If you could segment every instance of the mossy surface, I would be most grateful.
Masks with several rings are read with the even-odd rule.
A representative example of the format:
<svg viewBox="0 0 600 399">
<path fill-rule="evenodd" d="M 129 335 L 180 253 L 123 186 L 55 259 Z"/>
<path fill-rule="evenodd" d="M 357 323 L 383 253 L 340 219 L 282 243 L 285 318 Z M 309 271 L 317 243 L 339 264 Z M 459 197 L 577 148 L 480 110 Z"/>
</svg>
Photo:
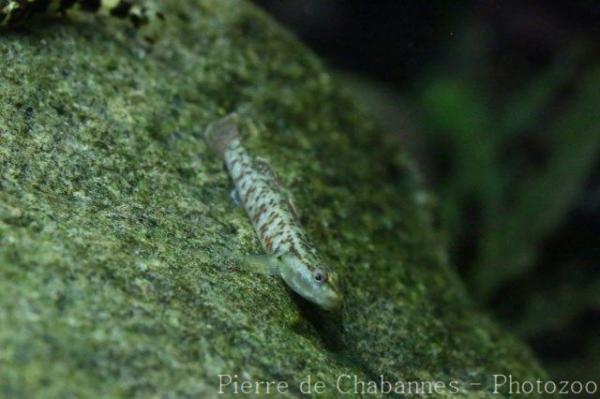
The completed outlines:
<svg viewBox="0 0 600 399">
<path fill-rule="evenodd" d="M 518 381 L 546 376 L 525 346 L 502 331 L 475 308 L 447 264 L 431 226 L 429 203 L 405 154 L 391 149 L 314 56 L 262 13 L 243 1 L 179 1 L 164 6 L 167 19 L 159 40 L 150 47 L 123 23 L 95 17 L 39 19 L 20 30 L 0 34 L 0 396 L 8 398 L 215 397 L 219 374 L 237 374 L 240 379 L 288 381 L 290 396 L 299 396 L 297 385 L 309 375 L 327 385 L 324 397 L 339 396 L 335 380 L 344 373 L 365 380 L 414 381 L 458 381 L 464 384 L 456 397 L 498 397 L 469 384 L 474 381 L 488 387 L 493 373 L 511 374 Z M 206 124 L 236 109 L 241 115 L 243 140 L 251 153 L 268 158 L 294 196 L 308 233 L 344 281 L 345 306 L 336 314 L 327 314 L 296 298 L 278 279 L 246 272 L 241 256 L 263 252 L 245 214 L 228 200 L 231 183 L 221 164 L 208 151 L 201 137 Z"/>
</svg>

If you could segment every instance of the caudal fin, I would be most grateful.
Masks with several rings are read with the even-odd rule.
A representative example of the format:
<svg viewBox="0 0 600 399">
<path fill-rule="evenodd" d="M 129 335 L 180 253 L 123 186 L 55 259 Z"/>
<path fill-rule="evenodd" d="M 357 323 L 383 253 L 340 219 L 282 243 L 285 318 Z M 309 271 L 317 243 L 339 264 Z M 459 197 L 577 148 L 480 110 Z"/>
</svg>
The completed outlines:
<svg viewBox="0 0 600 399">
<path fill-rule="evenodd" d="M 237 125 L 237 116 L 234 112 L 227 116 L 212 123 L 206 128 L 204 135 L 208 145 L 215 154 L 221 158 L 224 158 L 224 154 L 227 148 L 231 143 L 233 141 L 239 138 L 239 135 Z"/>
</svg>

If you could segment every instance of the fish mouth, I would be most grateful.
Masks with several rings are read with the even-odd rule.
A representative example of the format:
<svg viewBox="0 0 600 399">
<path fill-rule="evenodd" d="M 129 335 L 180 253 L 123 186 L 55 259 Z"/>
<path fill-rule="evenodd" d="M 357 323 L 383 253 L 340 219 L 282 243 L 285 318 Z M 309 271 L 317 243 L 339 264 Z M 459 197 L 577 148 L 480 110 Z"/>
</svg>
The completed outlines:
<svg viewBox="0 0 600 399">
<path fill-rule="evenodd" d="M 325 310 L 331 311 L 335 310 L 340 307 L 340 306 L 343 301 L 343 297 L 339 294 L 335 293 L 333 296 L 326 299 L 317 304 Z"/>
<path fill-rule="evenodd" d="M 302 298 L 324 310 L 329 311 L 333 311 L 340 307 L 343 298 L 340 294 L 334 291 L 329 292 L 324 296 L 322 291 L 319 295 L 309 294 L 305 292 L 301 292 L 296 290 L 291 289 Z"/>
</svg>

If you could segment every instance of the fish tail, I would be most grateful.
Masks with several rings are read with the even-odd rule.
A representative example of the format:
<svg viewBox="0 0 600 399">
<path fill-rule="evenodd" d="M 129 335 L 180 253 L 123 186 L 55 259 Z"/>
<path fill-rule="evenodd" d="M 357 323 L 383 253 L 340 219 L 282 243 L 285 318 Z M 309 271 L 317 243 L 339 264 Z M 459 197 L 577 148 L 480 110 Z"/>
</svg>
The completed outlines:
<svg viewBox="0 0 600 399">
<path fill-rule="evenodd" d="M 224 159 L 226 150 L 233 141 L 239 139 L 239 134 L 237 126 L 237 115 L 233 113 L 212 123 L 207 127 L 204 134 L 206 142 L 213 152 L 222 159 Z"/>
</svg>

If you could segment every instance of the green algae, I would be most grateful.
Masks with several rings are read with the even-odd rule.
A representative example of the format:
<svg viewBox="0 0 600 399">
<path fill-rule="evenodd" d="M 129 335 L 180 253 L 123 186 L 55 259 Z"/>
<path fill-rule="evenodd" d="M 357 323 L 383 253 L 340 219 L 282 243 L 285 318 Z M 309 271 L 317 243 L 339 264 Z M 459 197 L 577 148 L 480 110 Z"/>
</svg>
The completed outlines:
<svg viewBox="0 0 600 399">
<path fill-rule="evenodd" d="M 545 374 L 525 346 L 501 330 L 470 302 L 438 244 L 418 177 L 407 157 L 382 141 L 377 131 L 312 54 L 263 14 L 243 1 L 173 1 L 164 6 L 168 18 L 161 38 L 151 47 L 123 23 L 90 16 L 75 20 L 43 19 L 21 30 L 0 35 L 0 347 L 0 397 L 213 397 L 218 391 L 218 374 L 235 374 L 249 380 L 287 380 L 290 396 L 299 396 L 298 384 L 309 376 L 328 385 L 325 397 L 341 395 L 335 388 L 338 375 L 355 375 L 360 379 L 458 381 L 465 384 L 454 397 L 499 397 L 468 384 L 474 382 L 488 388 L 492 374 L 505 373 L 519 380 L 544 378 Z M 231 183 L 219 162 L 210 154 L 201 137 L 205 125 L 235 109 L 241 114 L 243 139 L 251 152 L 269 159 L 293 194 L 309 234 L 343 279 L 346 303 L 338 314 L 326 314 L 295 298 L 278 279 L 246 273 L 237 256 L 262 252 L 245 214 L 228 200 Z"/>
</svg>

